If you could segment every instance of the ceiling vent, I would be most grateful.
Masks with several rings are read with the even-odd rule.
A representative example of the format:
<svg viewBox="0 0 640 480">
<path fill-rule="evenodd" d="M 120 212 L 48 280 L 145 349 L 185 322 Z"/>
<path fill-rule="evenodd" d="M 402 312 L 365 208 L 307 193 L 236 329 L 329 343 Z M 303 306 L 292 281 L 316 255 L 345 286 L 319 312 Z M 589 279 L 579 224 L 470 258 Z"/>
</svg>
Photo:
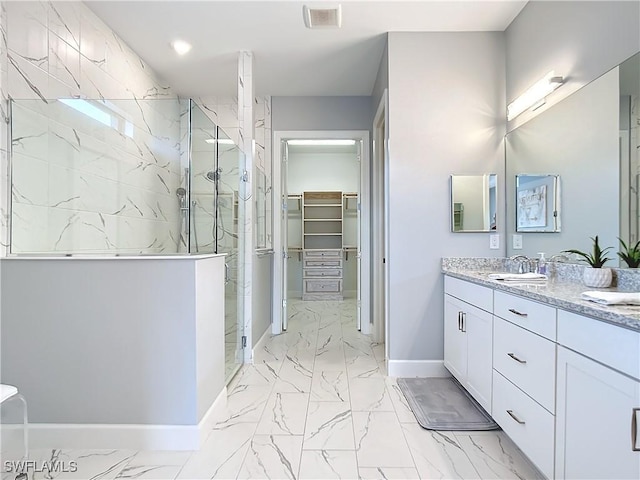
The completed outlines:
<svg viewBox="0 0 640 480">
<path fill-rule="evenodd" d="M 313 8 L 306 5 L 303 8 L 303 13 L 305 24 L 308 28 L 341 28 L 341 6 L 339 5 L 329 8 L 327 6 L 323 6 L 323 8 Z"/>
</svg>

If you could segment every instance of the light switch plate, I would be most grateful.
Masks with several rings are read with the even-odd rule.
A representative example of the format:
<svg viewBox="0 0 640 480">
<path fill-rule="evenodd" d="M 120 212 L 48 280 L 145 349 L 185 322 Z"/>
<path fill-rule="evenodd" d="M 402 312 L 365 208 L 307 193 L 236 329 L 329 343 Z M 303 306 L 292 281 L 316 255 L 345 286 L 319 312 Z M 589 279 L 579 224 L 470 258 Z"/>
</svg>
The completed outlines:
<svg viewBox="0 0 640 480">
<path fill-rule="evenodd" d="M 490 249 L 499 249 L 499 234 L 493 234 L 491 235 L 490 236 Z"/>
<path fill-rule="evenodd" d="M 518 249 L 522 249 L 522 235 L 516 234 L 514 234 L 512 238 L 512 247 L 514 250 Z"/>
</svg>

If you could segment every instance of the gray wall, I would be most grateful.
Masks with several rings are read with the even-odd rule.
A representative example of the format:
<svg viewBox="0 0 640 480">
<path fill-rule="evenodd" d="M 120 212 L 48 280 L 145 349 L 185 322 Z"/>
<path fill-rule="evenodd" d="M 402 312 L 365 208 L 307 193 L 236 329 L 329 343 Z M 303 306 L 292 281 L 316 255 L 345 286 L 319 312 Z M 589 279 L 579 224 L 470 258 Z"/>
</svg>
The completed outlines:
<svg viewBox="0 0 640 480">
<path fill-rule="evenodd" d="M 252 347 L 254 347 L 270 327 L 272 322 L 272 301 L 271 297 L 272 287 L 272 274 L 274 254 L 260 255 L 254 254 L 253 265 L 253 284 L 252 307 L 253 311 L 252 332 Z"/>
<path fill-rule="evenodd" d="M 108 259 L 58 258 L 2 259 L 2 300 L 1 382 L 16 385 L 28 400 L 30 421 L 35 423 L 196 425 L 224 387 L 224 347 L 223 256 L 195 260 L 188 257 L 179 259 L 125 258 Z"/>
<path fill-rule="evenodd" d="M 514 128 L 606 72 L 640 50 L 640 1 L 567 1 L 563 2 L 549 1 L 530 1 L 506 30 L 506 76 L 507 80 L 506 89 L 507 103 L 511 102 L 550 70 L 567 77 L 566 83 L 549 97 L 546 106 L 531 114 L 525 112 L 509 124 L 509 129 Z"/>
<path fill-rule="evenodd" d="M 384 90 L 388 88 L 389 82 L 389 73 L 388 42 L 385 47 L 373 89 L 371 97 L 372 101 L 372 118 L 371 123 L 373 123 L 373 118 L 376 112 L 383 94 Z"/>
<path fill-rule="evenodd" d="M 321 130 L 371 130 L 371 96 L 344 96 L 342 97 L 272 97 L 272 131 Z"/>
<path fill-rule="evenodd" d="M 388 44 L 389 70 L 389 221 L 390 329 L 388 333 L 391 360 L 441 360 L 443 356 L 443 279 L 440 270 L 441 256 L 503 256 L 505 249 L 489 250 L 489 234 L 450 233 L 449 174 L 498 173 L 499 189 L 504 176 L 504 72 L 504 35 L 500 33 L 390 33 Z M 504 233 L 504 203 L 499 199 L 498 232 Z"/>
</svg>

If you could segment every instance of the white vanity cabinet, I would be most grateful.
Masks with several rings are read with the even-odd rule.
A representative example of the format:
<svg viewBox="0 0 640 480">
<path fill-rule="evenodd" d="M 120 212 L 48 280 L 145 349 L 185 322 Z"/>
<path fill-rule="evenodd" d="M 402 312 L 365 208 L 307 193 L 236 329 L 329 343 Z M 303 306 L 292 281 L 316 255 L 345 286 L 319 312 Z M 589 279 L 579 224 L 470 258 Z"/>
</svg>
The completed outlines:
<svg viewBox="0 0 640 480">
<path fill-rule="evenodd" d="M 493 318 L 491 312 L 493 304 L 493 293 L 491 289 L 453 278 L 445 276 L 445 297 L 444 312 L 445 316 L 444 333 L 444 365 L 452 374 L 473 396 L 487 412 L 491 413 L 492 371 L 492 340 Z"/>
<path fill-rule="evenodd" d="M 572 313 L 558 310 L 557 412 L 556 417 L 556 478 L 577 479 L 640 479 L 640 333 Z"/>
<path fill-rule="evenodd" d="M 481 399 L 491 399 L 491 408 L 484 407 L 509 436 L 547 478 L 568 479 L 640 479 L 640 332 L 541 303 L 497 289 L 492 289 L 461 279 L 445 276 L 445 367 L 485 406 Z M 487 385 L 487 367 L 492 373 L 492 385 Z M 487 331 L 493 335 L 487 339 Z"/>
</svg>

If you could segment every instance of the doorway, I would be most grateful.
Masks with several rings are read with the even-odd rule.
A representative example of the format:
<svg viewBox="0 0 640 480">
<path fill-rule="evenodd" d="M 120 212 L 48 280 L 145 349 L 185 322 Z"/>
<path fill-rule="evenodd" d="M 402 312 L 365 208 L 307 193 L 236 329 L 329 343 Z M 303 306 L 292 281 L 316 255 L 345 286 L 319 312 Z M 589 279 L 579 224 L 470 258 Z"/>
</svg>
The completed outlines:
<svg viewBox="0 0 640 480">
<path fill-rule="evenodd" d="M 273 209 L 281 213 L 274 216 L 274 248 L 281 260 L 274 264 L 274 289 L 273 334 L 287 330 L 288 299 L 321 300 L 355 299 L 357 326 L 364 333 L 370 333 L 370 262 L 369 135 L 367 131 L 306 131 L 302 132 L 274 132 L 274 158 L 281 160 L 274 162 L 273 180 L 274 199 L 279 199 Z"/>
</svg>

